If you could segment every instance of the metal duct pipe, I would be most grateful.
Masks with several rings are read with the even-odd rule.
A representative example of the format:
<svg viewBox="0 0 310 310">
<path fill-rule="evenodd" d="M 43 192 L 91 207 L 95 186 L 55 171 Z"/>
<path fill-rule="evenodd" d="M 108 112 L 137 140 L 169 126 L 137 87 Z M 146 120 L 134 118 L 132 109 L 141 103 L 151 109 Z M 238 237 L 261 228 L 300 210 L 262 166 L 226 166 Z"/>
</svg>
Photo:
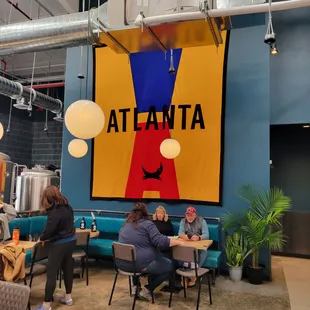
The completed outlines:
<svg viewBox="0 0 310 310">
<path fill-rule="evenodd" d="M 101 20 L 107 20 L 107 3 L 106 3 L 96 9 L 92 9 L 89 11 L 46 18 L 19 23 L 0 26 L 0 56 L 8 55 L 18 53 L 41 51 L 58 48 L 78 46 L 80 45 L 95 44 L 98 38 L 98 29 L 96 20 L 99 15 Z"/>
<path fill-rule="evenodd" d="M 44 77 L 38 77 L 33 79 L 33 83 L 40 83 L 45 82 L 43 83 L 49 82 L 64 81 L 65 79 L 65 75 L 53 75 Z M 26 84 L 25 83 L 29 84 L 31 83 L 31 79 L 28 78 L 26 79 L 17 80 L 16 82 L 18 82 L 22 84 Z"/>
<path fill-rule="evenodd" d="M 0 94 L 16 99 L 25 98 L 28 102 L 31 96 L 33 105 L 49 110 L 55 113 L 60 113 L 63 109 L 63 103 L 59 99 L 55 99 L 51 97 L 36 91 L 33 89 L 22 86 L 20 83 L 11 81 L 3 77 L 0 77 Z"/>
<path fill-rule="evenodd" d="M 189 13 L 168 14 L 149 17 L 144 18 L 139 14 L 134 23 L 137 26 L 141 26 L 142 20 L 144 25 L 150 26 L 154 26 L 166 23 L 174 23 L 183 21 L 198 20 L 202 20 L 206 18 L 205 12 L 187 12 Z M 263 4 L 256 4 L 247 5 L 236 7 L 231 7 L 216 9 L 207 10 L 209 17 L 217 17 L 243 15 L 268 12 L 269 8 L 269 3 Z M 271 10 L 274 11 L 288 10 L 297 8 L 306 7 L 310 6 L 310 0 L 289 0 L 287 1 L 273 2 L 271 6 Z"/>
</svg>

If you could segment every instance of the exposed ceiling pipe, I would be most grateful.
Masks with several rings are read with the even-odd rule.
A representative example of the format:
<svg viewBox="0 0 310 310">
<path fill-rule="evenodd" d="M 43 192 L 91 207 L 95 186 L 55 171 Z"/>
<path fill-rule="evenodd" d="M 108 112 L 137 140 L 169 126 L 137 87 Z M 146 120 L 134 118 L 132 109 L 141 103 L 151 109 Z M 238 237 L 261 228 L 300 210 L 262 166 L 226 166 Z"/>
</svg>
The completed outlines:
<svg viewBox="0 0 310 310">
<path fill-rule="evenodd" d="M 65 64 L 52 64 L 50 65 L 36 66 L 35 68 L 36 70 L 41 69 L 47 69 L 59 67 L 65 67 Z M 23 71 L 28 71 L 34 69 L 31 67 L 19 68 L 15 68 L 14 66 L 14 72 Z M 9 69 L 8 71 L 10 71 Z"/>
<path fill-rule="evenodd" d="M 69 47 L 83 45 L 91 45 L 96 43 L 98 39 L 98 28 L 96 20 L 98 16 L 105 22 L 107 21 L 107 3 L 106 3 L 96 9 L 92 9 L 89 11 L 52 17 L 24 22 L 5 25 L 0 26 L 0 56 L 18 53 L 33 52 L 43 51 L 58 48 Z"/>
<path fill-rule="evenodd" d="M 160 25 L 160 24 L 194 20 L 202 20 L 206 18 L 205 12 L 201 11 L 197 12 L 193 12 L 172 14 L 161 15 L 143 18 L 140 14 L 135 21 L 135 26 L 141 26 L 142 19 L 144 25 L 151 26 Z M 207 11 L 209 17 L 217 17 L 243 15 L 268 12 L 269 8 L 269 3 L 259 4 L 247 5 L 236 7 L 232 7 L 217 9 L 212 9 Z M 310 0 L 289 0 L 287 1 L 273 2 L 271 6 L 272 6 L 272 11 L 290 10 L 291 9 L 306 7 L 310 6 Z"/>
<path fill-rule="evenodd" d="M 32 85 L 33 90 L 34 89 L 44 89 L 53 88 L 64 87 L 65 83 L 63 82 L 59 83 L 54 83 L 42 84 Z M 30 87 L 31 85 L 27 85 L 24 87 Z"/>
<path fill-rule="evenodd" d="M 105 26 L 104 31 L 115 30 L 119 30 L 109 28 L 108 9 L 108 4 L 115 3 L 115 0 L 110 0 L 96 9 L 92 9 L 89 11 L 41 19 L 20 23 L 0 26 L 0 56 L 8 55 L 16 53 L 21 53 L 39 51 L 83 45 L 92 45 L 100 43 L 98 24 L 98 19 L 100 19 L 100 24 Z M 207 14 L 210 18 L 217 17 L 225 17 L 237 15 L 244 15 L 256 13 L 263 13 L 268 11 L 268 4 L 246 5 L 241 6 L 207 10 L 203 7 L 204 1 L 201 1 L 201 8 L 196 12 L 181 13 L 162 15 L 144 18 L 139 14 L 134 25 L 130 25 L 122 30 L 131 29 L 136 26 L 141 26 L 142 20 L 145 25 L 150 26 L 168 23 L 174 23 L 182 21 L 199 20 L 205 19 Z M 272 11 L 285 10 L 310 6 L 310 0 L 290 0 L 272 3 Z M 124 17 L 124 11 L 116 12 Z M 109 32 L 105 34 L 115 43 L 109 36 Z M 214 0 L 216 4 L 220 0 Z"/>
<path fill-rule="evenodd" d="M 48 76 L 38 77 L 33 79 L 33 83 L 39 83 L 54 82 L 58 82 L 66 80 L 64 75 L 50 75 L 52 76 Z M 31 83 L 31 79 L 25 79 L 21 80 L 17 80 L 17 82 L 22 83 L 20 84 Z"/>
<path fill-rule="evenodd" d="M 59 99 L 55 99 L 51 97 L 36 91 L 35 90 L 21 85 L 20 83 L 11 81 L 3 77 L 0 77 L 0 94 L 10 97 L 17 100 L 24 98 L 29 101 L 31 96 L 32 101 L 31 104 L 36 106 L 42 108 L 49 110 L 55 113 L 60 113 L 63 109 L 63 103 Z"/>
</svg>

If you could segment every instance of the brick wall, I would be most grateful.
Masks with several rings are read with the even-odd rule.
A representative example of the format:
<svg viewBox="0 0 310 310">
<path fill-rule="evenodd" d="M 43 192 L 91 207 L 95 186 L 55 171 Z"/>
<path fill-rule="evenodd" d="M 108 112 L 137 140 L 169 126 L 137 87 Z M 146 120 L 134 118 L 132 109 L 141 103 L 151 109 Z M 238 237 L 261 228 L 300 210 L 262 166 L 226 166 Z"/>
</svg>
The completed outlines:
<svg viewBox="0 0 310 310">
<path fill-rule="evenodd" d="M 62 137 L 63 123 L 55 121 L 49 121 L 47 125 L 48 131 L 44 132 L 45 122 L 34 122 L 33 125 L 32 155 L 32 166 L 36 164 L 47 166 L 51 164 L 57 166 L 55 167 L 60 167 L 61 163 Z"/>
<path fill-rule="evenodd" d="M 9 133 L 6 132 L 8 125 L 11 98 L 0 95 L 0 121 L 4 128 L 4 133 L 3 137 L 0 141 L 0 151 L 10 156 L 12 161 L 20 164 L 24 164 L 31 168 L 36 164 L 48 166 L 49 165 L 53 165 L 60 167 L 61 161 L 62 133 L 63 123 L 53 121 L 54 113 L 48 113 L 48 135 L 44 130 L 45 121 L 46 115 L 44 111 L 40 112 L 34 106 L 31 117 L 26 111 L 19 110 L 13 107 L 12 108 L 11 124 Z M 52 94 L 62 100 L 63 100 L 63 88 L 59 88 L 57 93 Z"/>
<path fill-rule="evenodd" d="M 22 119 L 12 115 L 11 122 L 10 133 L 6 132 L 8 125 L 8 115 L 0 113 L 0 121 L 4 128 L 4 133 L 3 137 L 0 141 L 0 151 L 10 156 L 12 161 L 20 164 L 24 164 L 31 168 L 36 164 L 48 166 L 52 164 L 59 168 L 61 164 L 62 134 L 63 123 L 52 121 L 48 121 L 48 130 L 47 134 L 44 130 L 45 122 L 34 122 L 30 119 Z"/>
<path fill-rule="evenodd" d="M 0 121 L 4 128 L 4 133 L 3 137 L 0 141 L 0 151 L 10 156 L 12 161 L 21 164 L 26 164 L 29 168 L 31 164 L 32 150 L 32 140 L 33 142 L 32 127 L 33 123 L 32 120 L 21 119 L 16 116 L 12 114 L 10 130 L 9 134 L 6 132 L 8 125 L 8 121 L 9 115 L 0 113 Z"/>
</svg>

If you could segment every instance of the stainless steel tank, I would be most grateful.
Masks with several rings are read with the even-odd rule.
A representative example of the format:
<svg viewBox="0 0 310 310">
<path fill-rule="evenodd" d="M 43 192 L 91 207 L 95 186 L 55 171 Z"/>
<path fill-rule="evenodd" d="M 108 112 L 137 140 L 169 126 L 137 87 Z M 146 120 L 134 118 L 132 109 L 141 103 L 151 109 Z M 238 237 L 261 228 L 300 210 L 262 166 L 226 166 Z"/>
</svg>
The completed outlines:
<svg viewBox="0 0 310 310">
<path fill-rule="evenodd" d="M 16 188 L 16 196 L 15 207 L 18 212 L 32 211 L 36 211 L 40 210 L 41 204 L 41 199 L 43 191 L 47 186 L 52 185 L 59 185 L 60 179 L 55 172 L 42 168 L 37 167 L 27 170 L 29 169 L 23 171 L 20 176 L 17 177 Z"/>
</svg>

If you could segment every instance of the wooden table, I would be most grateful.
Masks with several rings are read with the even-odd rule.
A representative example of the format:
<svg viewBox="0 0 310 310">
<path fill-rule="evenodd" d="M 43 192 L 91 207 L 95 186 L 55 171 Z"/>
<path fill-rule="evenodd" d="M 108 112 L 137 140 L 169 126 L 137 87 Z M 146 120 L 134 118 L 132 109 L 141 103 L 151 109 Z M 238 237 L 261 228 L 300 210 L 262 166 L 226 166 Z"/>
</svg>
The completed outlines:
<svg viewBox="0 0 310 310">
<path fill-rule="evenodd" d="M 100 232 L 97 230 L 96 232 L 92 232 L 91 229 L 84 229 L 84 230 L 77 228 L 76 231 L 76 233 L 83 232 L 89 232 L 90 234 L 90 238 L 95 238 L 99 236 Z"/>
<path fill-rule="evenodd" d="M 214 240 L 210 240 L 192 241 L 188 241 L 180 239 L 177 240 L 183 241 L 182 242 L 184 246 L 186 246 L 190 247 L 194 247 L 199 250 L 206 250 L 212 245 L 213 241 Z"/>
<path fill-rule="evenodd" d="M 21 245 L 25 251 L 32 250 L 35 245 L 38 242 L 26 241 L 20 240 L 19 243 L 20 247 Z M 83 230 L 79 229 L 76 229 L 76 232 L 81 232 L 85 231 L 90 232 L 90 238 L 93 238 L 98 237 L 100 232 L 99 231 L 93 232 L 91 232 L 91 229 L 87 229 Z M 9 240 L 2 243 L 1 241 L 0 244 L 0 250 L 4 248 L 7 245 L 15 245 L 12 240 Z"/>
<path fill-rule="evenodd" d="M 194 247 L 199 250 L 206 250 L 212 245 L 213 241 L 214 240 L 205 240 L 195 241 L 185 240 L 178 238 L 172 237 L 170 238 L 174 238 L 182 242 L 184 244 L 182 244 L 183 246 Z"/>
<path fill-rule="evenodd" d="M 24 241 L 20 240 L 19 242 L 19 246 L 22 246 L 25 251 L 32 250 L 36 243 L 37 242 L 28 241 Z M 7 245 L 15 245 L 12 240 L 7 240 L 9 241 L 6 241 L 2 243 L 0 243 L 0 249 L 2 249 Z"/>
</svg>

